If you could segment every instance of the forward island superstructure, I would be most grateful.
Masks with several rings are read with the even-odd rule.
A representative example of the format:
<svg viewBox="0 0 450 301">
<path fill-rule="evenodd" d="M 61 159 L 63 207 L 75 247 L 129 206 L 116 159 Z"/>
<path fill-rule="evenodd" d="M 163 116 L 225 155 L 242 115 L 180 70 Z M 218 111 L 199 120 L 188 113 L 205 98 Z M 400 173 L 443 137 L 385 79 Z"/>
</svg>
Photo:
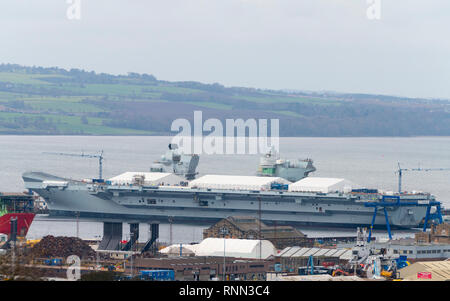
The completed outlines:
<svg viewBox="0 0 450 301">
<path fill-rule="evenodd" d="M 316 171 L 316 169 L 313 165 L 313 159 L 281 159 L 273 146 L 265 155 L 260 158 L 260 162 L 257 173 L 258 176 L 281 177 L 293 182 L 297 181 L 309 175 L 309 173 Z"/>
</svg>

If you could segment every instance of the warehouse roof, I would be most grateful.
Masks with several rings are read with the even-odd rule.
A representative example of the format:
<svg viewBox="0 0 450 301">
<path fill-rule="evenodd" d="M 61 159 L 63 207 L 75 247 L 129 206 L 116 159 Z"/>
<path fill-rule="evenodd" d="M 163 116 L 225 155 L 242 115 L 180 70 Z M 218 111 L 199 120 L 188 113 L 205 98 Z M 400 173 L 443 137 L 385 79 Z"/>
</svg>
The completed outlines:
<svg viewBox="0 0 450 301">
<path fill-rule="evenodd" d="M 293 247 L 287 247 L 285 248 L 278 253 L 278 256 L 282 256 Z"/>
<path fill-rule="evenodd" d="M 353 256 L 352 254 L 352 250 L 345 250 L 345 252 L 339 256 L 339 259 L 344 260 L 351 260 Z"/>
<path fill-rule="evenodd" d="M 323 256 L 330 257 L 331 257 L 339 251 L 340 250 L 334 249 L 330 249 L 324 254 L 323 255 Z"/>
<path fill-rule="evenodd" d="M 337 249 L 315 248 L 302 248 L 295 246 L 293 247 L 288 247 L 278 254 L 279 257 L 307 257 L 311 256 L 318 257 L 331 257 L 348 260 L 351 259 L 352 250 L 348 249 Z"/>
<path fill-rule="evenodd" d="M 332 257 L 339 257 L 344 254 L 347 250 L 345 249 L 339 249 L 334 253 L 333 252 Z"/>
<path fill-rule="evenodd" d="M 336 191 L 343 191 L 347 189 L 350 190 L 356 187 L 357 185 L 345 179 L 339 178 L 328 178 L 312 177 L 308 177 L 303 179 L 289 185 L 289 191 L 314 192 L 321 192 L 326 193 Z"/>
<path fill-rule="evenodd" d="M 221 175 L 206 175 L 191 181 L 188 185 L 192 187 L 218 189 L 249 190 L 269 190 L 272 183 L 288 184 L 292 183 L 280 177 L 269 177 L 247 176 Z"/>
<path fill-rule="evenodd" d="M 315 253 L 314 252 L 314 256 L 325 256 L 325 254 L 329 252 L 329 249 L 321 249 Z"/>
<path fill-rule="evenodd" d="M 400 277 L 409 280 L 423 280 L 421 279 L 430 280 L 450 280 L 450 261 L 446 260 L 447 261 L 432 261 L 416 262 L 400 270 Z M 431 278 L 428 278 L 423 276 L 424 273 L 429 273 L 427 276 Z"/>
<path fill-rule="evenodd" d="M 318 248 L 312 248 L 306 252 L 302 254 L 302 257 L 308 257 L 314 255 L 319 251 L 321 250 Z"/>
<path fill-rule="evenodd" d="M 302 255 L 310 250 L 310 248 L 302 248 L 293 254 L 292 255 L 293 257 L 302 256 Z"/>
<path fill-rule="evenodd" d="M 297 246 L 293 247 L 289 247 L 286 251 L 285 250 L 281 256 L 284 257 L 288 257 L 292 256 L 295 252 L 299 251 L 301 248 Z"/>
</svg>

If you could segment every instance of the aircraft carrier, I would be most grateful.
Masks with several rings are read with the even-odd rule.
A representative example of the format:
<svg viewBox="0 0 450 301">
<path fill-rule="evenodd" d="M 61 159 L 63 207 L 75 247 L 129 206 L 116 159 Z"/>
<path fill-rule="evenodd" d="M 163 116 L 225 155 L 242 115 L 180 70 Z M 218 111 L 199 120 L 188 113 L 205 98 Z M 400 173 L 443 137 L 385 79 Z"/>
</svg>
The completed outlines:
<svg viewBox="0 0 450 301">
<path fill-rule="evenodd" d="M 281 224 L 338 227 L 370 226 L 374 217 L 374 227 L 386 227 L 386 218 L 392 228 L 411 228 L 418 227 L 425 217 L 427 208 L 424 204 L 437 202 L 432 194 L 420 192 L 402 193 L 383 192 L 377 189 L 367 189 L 358 187 L 343 179 L 308 177 L 309 172 L 315 171 L 312 160 L 300 160 L 305 164 L 289 164 L 277 158 L 269 162 L 267 153 L 261 160 L 258 176 L 239 176 L 205 175 L 195 179 L 198 156 L 178 153 L 176 146 L 171 146 L 169 151 L 160 160 L 152 165 L 149 172 L 128 172 L 106 180 L 100 179 L 73 180 L 40 172 L 27 172 L 22 175 L 26 188 L 45 199 L 52 216 L 77 216 L 91 218 L 123 220 L 157 221 L 166 222 L 170 219 L 175 222 L 192 223 L 213 222 L 229 216 L 241 215 L 260 217 L 264 222 Z M 375 216 L 373 204 L 391 202 L 393 206 L 386 206 Z M 275 175 L 278 174 L 289 174 L 291 181 Z M 293 177 L 293 171 L 286 172 L 282 169 L 296 169 L 297 177 Z"/>
</svg>

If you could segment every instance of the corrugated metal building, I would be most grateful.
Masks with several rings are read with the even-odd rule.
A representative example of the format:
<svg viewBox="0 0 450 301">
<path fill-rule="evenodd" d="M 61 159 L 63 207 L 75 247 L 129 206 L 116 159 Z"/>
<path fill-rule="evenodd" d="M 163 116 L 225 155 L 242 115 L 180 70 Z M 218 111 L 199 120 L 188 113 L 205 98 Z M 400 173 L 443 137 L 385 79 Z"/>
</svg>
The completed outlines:
<svg viewBox="0 0 450 301">
<path fill-rule="evenodd" d="M 421 244 L 437 243 L 444 244 L 450 244 L 450 224 L 448 223 L 443 223 L 436 225 L 432 224 L 429 232 L 420 232 L 415 234 L 415 237 L 416 243 Z"/>
<path fill-rule="evenodd" d="M 347 262 L 351 259 L 351 255 L 352 251 L 349 249 L 337 249 L 315 248 L 303 248 L 295 246 L 293 247 L 288 247 L 281 251 L 277 256 L 278 261 L 281 265 L 281 270 L 284 272 L 296 272 L 299 267 L 307 266 L 308 262 L 310 256 L 313 256 L 313 261 L 315 266 L 329 265 L 342 264 Z"/>
</svg>

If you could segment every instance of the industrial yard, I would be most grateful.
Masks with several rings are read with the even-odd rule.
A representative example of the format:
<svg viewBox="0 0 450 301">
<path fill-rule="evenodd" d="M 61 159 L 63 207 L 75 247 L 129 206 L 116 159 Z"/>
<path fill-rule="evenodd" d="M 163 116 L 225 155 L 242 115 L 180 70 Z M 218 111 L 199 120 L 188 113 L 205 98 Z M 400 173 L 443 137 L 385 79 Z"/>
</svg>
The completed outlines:
<svg viewBox="0 0 450 301">
<path fill-rule="evenodd" d="M 128 223 L 129 233 L 122 233 L 122 223 L 109 221 L 103 223 L 103 235 L 101 239 L 82 239 L 75 237 L 61 237 L 49 235 L 33 240 L 22 237 L 15 232 L 1 242 L 0 271 L 4 280 L 73 280 L 148 281 L 382 281 L 403 280 L 408 281 L 449 280 L 450 234 L 450 225 L 445 223 L 431 226 L 427 232 L 417 232 L 414 237 L 388 241 L 378 240 L 374 237 L 368 242 L 369 231 L 359 228 L 354 237 L 320 237 L 310 238 L 297 229 L 287 226 L 268 226 L 253 216 L 232 216 L 224 219 L 204 229 L 202 241 L 193 244 L 160 241 L 159 223 L 148 224 L 150 233 L 149 240 L 144 243 L 139 240 L 139 228 L 137 223 Z M 123 240 L 123 236 L 130 238 Z"/>
<path fill-rule="evenodd" d="M 163 160 L 152 165 L 151 172 L 127 172 L 105 180 L 102 176 L 103 154 L 90 156 L 99 160 L 99 178 L 76 180 L 62 178 L 39 172 L 23 173 L 23 179 L 28 190 L 22 193 L 0 193 L 0 201 L 3 207 L 0 272 L 4 280 L 19 280 L 197 281 L 340 281 L 449 280 L 450 226 L 446 221 L 448 212 L 429 193 L 401 191 L 396 193 L 364 188 L 344 179 L 332 178 L 306 177 L 313 168 L 311 159 L 291 165 L 272 160 L 272 152 L 262 157 L 260 168 L 261 172 L 274 171 L 274 166 L 301 179 L 293 183 L 271 174 L 255 176 L 206 175 L 192 180 L 198 159 L 195 155 L 178 154 L 177 145 L 170 145 Z M 44 231 L 37 239 L 26 238 L 35 215 L 54 216 L 59 219 L 48 219 L 46 224 L 50 233 L 60 220 L 75 221 L 77 231 L 71 235 L 50 235 Z M 173 224 L 182 224 L 187 219 L 206 221 L 201 238 L 186 242 L 187 233 L 182 228 L 182 240 L 173 239 Z M 89 218 L 101 226 L 94 237 L 80 238 L 79 218 Z M 305 225 L 326 226 L 331 230 L 327 235 L 308 236 L 303 230 Z M 401 224 L 407 228 L 417 228 L 407 237 L 393 239 L 393 233 Z M 354 229 L 345 235 L 338 235 L 335 230 L 336 223 Z M 374 227 L 384 228 L 388 238 L 375 236 Z M 176 166 L 179 174 L 164 171 Z M 252 213 L 243 216 L 237 212 Z"/>
</svg>

